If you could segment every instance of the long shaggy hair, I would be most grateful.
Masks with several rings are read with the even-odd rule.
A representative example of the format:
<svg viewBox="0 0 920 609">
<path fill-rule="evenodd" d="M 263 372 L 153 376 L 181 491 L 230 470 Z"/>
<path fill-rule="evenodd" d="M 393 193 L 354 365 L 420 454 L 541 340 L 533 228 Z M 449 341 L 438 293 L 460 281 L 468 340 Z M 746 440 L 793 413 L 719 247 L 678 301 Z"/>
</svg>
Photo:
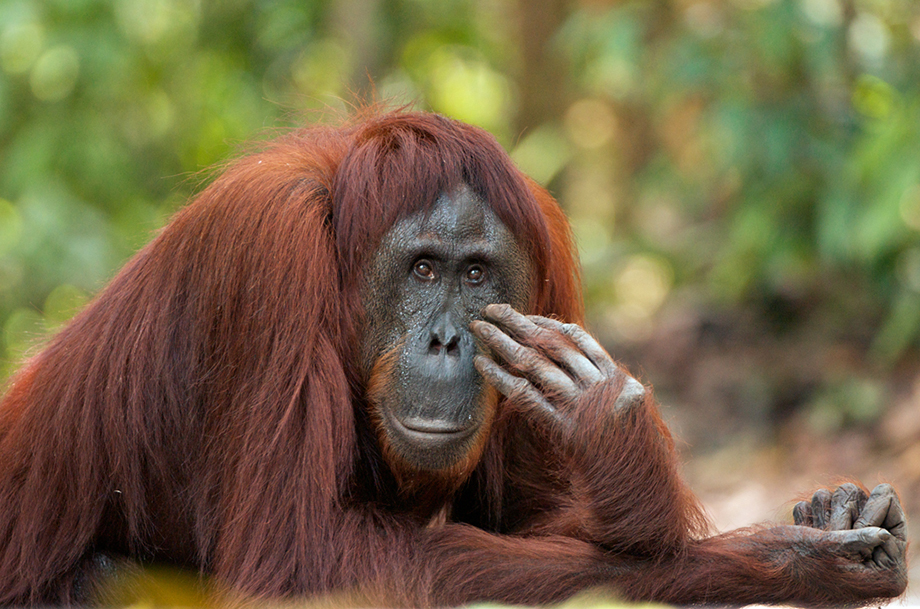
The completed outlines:
<svg viewBox="0 0 920 609">
<path fill-rule="evenodd" d="M 439 195 L 464 182 L 485 201 L 531 254 L 538 276 L 530 312 L 580 323 L 583 316 L 577 265 L 567 222 L 553 198 L 518 170 L 490 135 L 479 129 L 434 114 L 369 113 L 341 127 L 316 127 L 295 131 L 232 164 L 124 267 L 107 288 L 12 379 L 0 408 L 0 602 L 63 601 L 73 593 L 75 575 L 92 550 L 116 548 L 141 558 L 166 557 L 211 571 L 224 581 L 263 595 L 323 590 L 339 584 L 347 551 L 334 549 L 358 458 L 362 397 L 354 365 L 361 311 L 356 292 L 362 270 L 384 232 L 398 219 L 431 206 Z M 484 472 L 492 504 L 500 505 L 499 472 Z M 364 459 L 362 475 L 379 476 L 384 464 Z M 494 459 L 484 458 L 481 468 L 487 471 Z"/>
</svg>

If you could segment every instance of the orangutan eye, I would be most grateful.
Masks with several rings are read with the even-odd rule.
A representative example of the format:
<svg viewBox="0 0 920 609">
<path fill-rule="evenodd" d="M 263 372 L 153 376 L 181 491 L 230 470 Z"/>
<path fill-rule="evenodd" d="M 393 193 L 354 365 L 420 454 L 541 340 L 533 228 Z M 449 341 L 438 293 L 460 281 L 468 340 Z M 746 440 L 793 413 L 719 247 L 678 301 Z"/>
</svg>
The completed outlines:
<svg viewBox="0 0 920 609">
<path fill-rule="evenodd" d="M 425 259 L 415 261 L 413 268 L 413 272 L 416 277 L 427 282 L 433 281 L 437 278 L 432 263 Z"/>
<path fill-rule="evenodd" d="M 485 271 L 480 265 L 473 265 L 467 269 L 465 279 L 466 283 L 472 285 L 478 285 L 482 283 L 485 277 Z"/>
</svg>

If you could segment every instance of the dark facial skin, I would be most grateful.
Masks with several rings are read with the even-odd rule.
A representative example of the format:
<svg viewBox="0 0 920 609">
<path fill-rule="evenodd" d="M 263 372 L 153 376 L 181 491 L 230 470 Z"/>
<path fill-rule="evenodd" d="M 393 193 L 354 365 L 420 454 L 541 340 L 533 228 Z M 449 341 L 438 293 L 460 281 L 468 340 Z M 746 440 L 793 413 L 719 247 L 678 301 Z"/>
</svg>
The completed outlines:
<svg viewBox="0 0 920 609">
<path fill-rule="evenodd" d="M 433 471 L 452 467 L 467 457 L 491 421 L 486 386 L 473 361 L 483 347 L 470 331 L 470 322 L 481 318 L 482 308 L 491 303 L 508 303 L 525 310 L 533 287 L 530 257 L 500 220 L 469 188 L 463 187 L 452 193 L 442 195 L 428 213 L 419 213 L 397 222 L 385 235 L 368 270 L 362 292 L 366 317 L 362 343 L 365 355 L 362 366 L 370 385 L 369 395 L 387 445 L 406 465 L 416 470 Z"/>
</svg>

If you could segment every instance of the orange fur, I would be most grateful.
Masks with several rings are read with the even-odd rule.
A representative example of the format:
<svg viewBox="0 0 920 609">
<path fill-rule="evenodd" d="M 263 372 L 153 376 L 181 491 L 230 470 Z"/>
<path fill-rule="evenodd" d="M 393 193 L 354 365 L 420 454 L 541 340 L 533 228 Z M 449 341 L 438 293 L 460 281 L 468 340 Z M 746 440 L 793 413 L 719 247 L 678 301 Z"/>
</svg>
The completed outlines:
<svg viewBox="0 0 920 609">
<path fill-rule="evenodd" d="M 96 551 L 170 562 L 208 573 L 235 593 L 263 597 L 349 593 L 397 606 L 458 605 L 486 599 L 531 605 L 562 599 L 588 587 L 610 585 L 627 597 L 686 603 L 849 602 L 898 593 L 899 582 L 851 574 L 818 546 L 815 560 L 794 560 L 788 537 L 771 529 L 709 539 L 700 507 L 681 480 L 674 446 L 651 398 L 627 413 L 610 413 L 621 386 L 607 382 L 579 401 L 572 433 L 536 428 L 511 409 L 499 409 L 462 466 L 441 475 L 449 484 L 433 485 L 410 502 L 382 452 L 355 361 L 361 322 L 360 276 L 382 235 L 398 219 L 432 206 L 438 195 L 466 182 L 528 249 L 537 273 L 531 311 L 578 324 L 584 319 L 577 261 L 568 223 L 551 195 L 521 174 L 495 141 L 482 130 L 435 115 L 369 110 L 348 125 L 297 130 L 234 162 L 126 265 L 105 290 L 14 377 L 0 405 L 0 604 L 68 603 L 79 599 Z M 369 395 L 386 390 L 386 359 L 368 387 Z"/>
</svg>

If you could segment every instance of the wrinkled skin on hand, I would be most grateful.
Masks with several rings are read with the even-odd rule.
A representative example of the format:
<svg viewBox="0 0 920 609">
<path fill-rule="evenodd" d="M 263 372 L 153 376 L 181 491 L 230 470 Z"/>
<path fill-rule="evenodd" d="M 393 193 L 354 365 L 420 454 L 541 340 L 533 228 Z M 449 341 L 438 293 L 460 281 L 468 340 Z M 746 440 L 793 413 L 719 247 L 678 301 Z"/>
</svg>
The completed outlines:
<svg viewBox="0 0 920 609">
<path fill-rule="evenodd" d="M 810 502 L 801 501 L 793 509 L 794 524 L 814 529 L 817 536 L 837 548 L 838 553 L 852 563 L 848 567 L 855 571 L 874 571 L 889 570 L 906 581 L 906 570 L 907 525 L 904 512 L 897 494 L 890 484 L 880 484 L 869 493 L 852 483 L 845 483 L 832 492 L 822 488 L 815 492 Z"/>
<path fill-rule="evenodd" d="M 643 386 L 620 368 L 595 339 L 579 326 L 535 315 L 525 316 L 506 305 L 488 305 L 483 311 L 484 321 L 474 321 L 471 325 L 474 334 L 490 348 L 496 359 L 481 355 L 476 357 L 475 364 L 480 373 L 516 407 L 548 422 L 567 424 L 571 421 L 572 409 L 584 395 L 600 384 L 621 381 L 624 385 L 613 407 L 614 411 L 638 402 L 646 395 Z"/>
</svg>

